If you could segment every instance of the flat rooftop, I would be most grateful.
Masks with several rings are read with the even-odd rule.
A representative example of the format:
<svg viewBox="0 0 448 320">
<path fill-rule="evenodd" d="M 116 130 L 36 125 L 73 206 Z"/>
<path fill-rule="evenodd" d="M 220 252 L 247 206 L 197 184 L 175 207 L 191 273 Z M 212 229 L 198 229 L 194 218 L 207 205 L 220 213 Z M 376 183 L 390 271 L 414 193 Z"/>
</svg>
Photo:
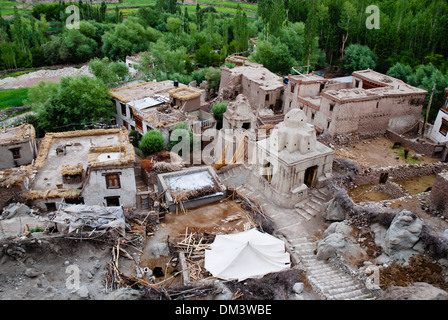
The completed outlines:
<svg viewBox="0 0 448 320">
<path fill-rule="evenodd" d="M 0 145 L 15 143 L 22 141 L 22 140 L 35 139 L 35 132 L 34 127 L 30 124 L 24 124 L 19 126 L 10 128 L 3 128 L 0 132 Z"/>
<path fill-rule="evenodd" d="M 247 62 L 244 66 L 241 66 L 230 69 L 232 76 L 237 76 L 241 74 L 245 77 L 254 82 L 258 84 L 262 89 L 267 90 L 273 90 L 284 87 L 283 81 L 282 77 L 278 76 L 259 64 Z"/>
<path fill-rule="evenodd" d="M 305 83 L 319 83 L 323 81 L 327 81 L 330 79 L 324 78 L 324 77 L 311 74 L 303 74 L 299 75 L 289 75 L 288 78 L 289 81 Z"/>
<path fill-rule="evenodd" d="M 174 81 L 170 80 L 158 82 L 156 81 L 146 82 L 135 85 L 127 86 L 111 90 L 110 92 L 112 96 L 121 102 L 128 103 L 132 101 L 141 100 L 149 97 L 153 97 L 157 95 L 162 95 L 169 99 L 169 95 L 168 91 L 175 88 Z M 181 83 L 178 83 L 178 87 L 188 87 Z"/>
<path fill-rule="evenodd" d="M 127 130 L 124 127 L 119 129 L 107 129 L 85 130 L 47 134 L 42 141 L 34 167 L 37 173 L 30 189 L 38 191 L 59 190 L 57 185 L 62 185 L 62 190 L 72 190 L 82 188 L 82 182 L 75 184 L 65 184 L 62 180 L 62 174 L 67 168 L 82 166 L 83 172 L 83 178 L 88 167 L 101 167 L 125 165 L 135 161 L 135 154 L 131 144 L 129 142 Z M 57 153 L 57 150 L 62 150 L 65 149 L 65 155 L 64 152 Z"/>
<path fill-rule="evenodd" d="M 352 74 L 353 77 L 362 79 L 363 80 L 374 83 L 380 86 L 389 88 L 389 91 L 394 91 L 390 88 L 396 89 L 397 93 L 399 91 L 406 93 L 427 93 L 427 91 L 410 85 L 399 79 L 377 72 L 373 70 L 367 69 L 368 70 L 354 71 Z M 380 89 L 376 88 L 374 89 L 369 89 L 371 90 Z"/>
</svg>

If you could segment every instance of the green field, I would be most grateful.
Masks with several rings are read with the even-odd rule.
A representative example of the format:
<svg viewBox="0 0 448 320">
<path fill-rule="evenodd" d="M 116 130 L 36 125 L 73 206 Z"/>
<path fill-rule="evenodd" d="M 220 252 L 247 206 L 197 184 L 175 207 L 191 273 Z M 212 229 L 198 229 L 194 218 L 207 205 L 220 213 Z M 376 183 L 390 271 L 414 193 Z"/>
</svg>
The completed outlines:
<svg viewBox="0 0 448 320">
<path fill-rule="evenodd" d="M 28 88 L 21 88 L 19 89 L 0 89 L 0 110 L 9 109 L 7 108 L 23 106 L 24 105 L 24 101 L 28 98 Z"/>
<path fill-rule="evenodd" d="M 257 8 L 257 4 L 243 3 L 226 0 L 199 0 L 199 5 L 203 8 L 207 6 L 214 6 L 218 13 L 225 13 L 234 14 L 236 10 L 238 3 L 244 11 L 245 10 L 248 17 L 254 18 Z M 151 6 L 156 4 L 156 0 L 123 0 L 123 3 L 108 3 L 107 8 L 112 11 L 116 7 L 122 9 L 124 16 L 128 15 L 138 9 L 138 7 Z M 0 0 L 0 11 L 2 16 L 12 15 L 14 12 L 14 6 L 18 6 L 20 14 L 21 13 L 32 10 L 33 4 L 25 4 L 13 1 Z M 178 4 L 182 6 L 186 6 L 189 12 L 195 12 L 196 5 L 185 5 L 180 2 Z"/>
</svg>

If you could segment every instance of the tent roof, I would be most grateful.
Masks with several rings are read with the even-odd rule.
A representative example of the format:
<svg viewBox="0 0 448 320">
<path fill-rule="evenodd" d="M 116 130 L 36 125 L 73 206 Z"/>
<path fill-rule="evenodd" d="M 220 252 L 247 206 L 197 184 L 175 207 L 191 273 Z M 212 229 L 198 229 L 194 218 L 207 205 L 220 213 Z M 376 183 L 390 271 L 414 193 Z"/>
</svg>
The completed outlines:
<svg viewBox="0 0 448 320">
<path fill-rule="evenodd" d="M 211 246 L 211 250 L 206 250 L 205 255 L 205 268 L 216 277 L 227 280 L 236 280 L 241 281 L 250 278 L 254 278 L 261 277 L 268 273 L 281 271 L 290 268 L 290 256 L 285 250 L 285 246 L 284 242 L 268 234 L 259 232 L 255 228 L 251 230 L 235 234 L 225 235 L 217 235 Z"/>
</svg>

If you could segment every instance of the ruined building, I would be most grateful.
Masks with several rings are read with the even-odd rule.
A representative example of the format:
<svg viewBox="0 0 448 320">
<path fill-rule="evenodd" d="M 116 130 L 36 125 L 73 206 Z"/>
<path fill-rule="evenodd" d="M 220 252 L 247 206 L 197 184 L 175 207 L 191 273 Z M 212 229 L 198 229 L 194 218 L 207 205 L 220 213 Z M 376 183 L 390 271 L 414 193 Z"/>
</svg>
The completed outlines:
<svg viewBox="0 0 448 320">
<path fill-rule="evenodd" d="M 283 117 L 283 100 L 284 86 L 283 79 L 268 70 L 261 65 L 249 62 L 245 62 L 244 66 L 236 67 L 231 69 L 227 68 L 222 69 L 219 95 L 222 100 L 228 101 L 227 111 L 223 116 L 223 127 L 226 129 L 235 129 L 239 128 L 248 129 L 254 129 L 261 125 L 269 123 L 277 123 L 281 121 Z"/>
<path fill-rule="evenodd" d="M 372 70 L 353 71 L 352 76 L 332 79 L 328 79 L 314 75 L 297 75 L 289 76 L 289 82 L 285 94 L 285 111 L 298 107 L 304 111 L 309 122 L 314 124 L 318 133 L 327 133 L 333 136 L 351 133 L 356 133 L 362 136 L 371 136 L 385 133 L 387 128 L 400 133 L 413 126 L 421 120 L 422 107 L 427 91 L 409 85 L 400 80 L 382 74 Z"/>
</svg>

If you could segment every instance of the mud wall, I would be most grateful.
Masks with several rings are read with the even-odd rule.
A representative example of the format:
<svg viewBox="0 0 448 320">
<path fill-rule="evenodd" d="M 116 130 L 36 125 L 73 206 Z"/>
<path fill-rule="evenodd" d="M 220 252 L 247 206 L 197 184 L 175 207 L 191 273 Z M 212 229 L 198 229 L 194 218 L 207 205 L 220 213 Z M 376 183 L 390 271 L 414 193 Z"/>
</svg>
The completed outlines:
<svg viewBox="0 0 448 320">
<path fill-rule="evenodd" d="M 391 130 L 386 130 L 386 137 L 393 142 L 400 142 L 402 147 L 407 147 L 419 153 L 432 157 L 436 151 L 437 147 L 442 148 L 446 146 L 428 142 L 428 140 L 414 141 L 407 138 Z"/>
</svg>

